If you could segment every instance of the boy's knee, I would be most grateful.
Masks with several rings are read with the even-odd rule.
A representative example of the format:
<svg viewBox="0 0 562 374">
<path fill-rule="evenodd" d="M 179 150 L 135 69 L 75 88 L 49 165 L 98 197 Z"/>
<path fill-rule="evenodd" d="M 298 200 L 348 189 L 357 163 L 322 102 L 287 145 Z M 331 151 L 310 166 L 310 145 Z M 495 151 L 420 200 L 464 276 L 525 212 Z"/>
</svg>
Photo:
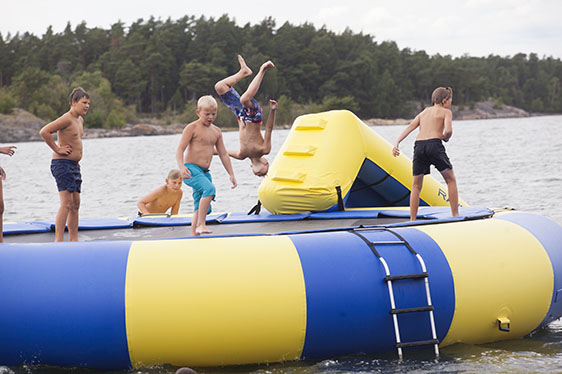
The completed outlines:
<svg viewBox="0 0 562 374">
<path fill-rule="evenodd" d="M 244 108 L 253 108 L 254 106 L 252 101 L 252 97 L 251 97 L 245 93 L 240 97 L 240 102 Z"/>
<path fill-rule="evenodd" d="M 214 87 L 217 94 L 221 95 L 225 93 L 226 91 L 226 85 L 220 81 L 216 83 Z"/>
</svg>

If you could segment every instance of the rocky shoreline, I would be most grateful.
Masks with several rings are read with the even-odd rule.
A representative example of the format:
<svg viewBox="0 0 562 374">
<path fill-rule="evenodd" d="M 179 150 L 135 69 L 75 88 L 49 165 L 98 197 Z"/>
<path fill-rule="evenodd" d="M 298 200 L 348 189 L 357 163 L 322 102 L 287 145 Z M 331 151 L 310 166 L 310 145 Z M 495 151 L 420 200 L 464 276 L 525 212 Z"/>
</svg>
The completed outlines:
<svg viewBox="0 0 562 374">
<path fill-rule="evenodd" d="M 33 141 L 42 141 L 38 131 L 46 122 L 24 110 L 16 108 L 11 115 L 0 114 L 0 144 Z M 86 129 L 84 138 L 124 137 L 133 136 L 150 136 L 176 134 L 181 133 L 185 124 L 177 124 L 163 125 L 159 120 L 144 120 L 137 124 L 128 124 L 121 128 L 109 129 Z M 513 118 L 528 117 L 532 115 L 521 109 L 505 105 L 501 108 L 495 108 L 493 101 L 478 102 L 471 108 L 465 108 L 461 110 L 457 107 L 453 107 L 454 120 L 468 120 L 502 118 Z M 363 120 L 369 125 L 407 125 L 412 119 L 383 119 L 373 118 Z"/>
</svg>

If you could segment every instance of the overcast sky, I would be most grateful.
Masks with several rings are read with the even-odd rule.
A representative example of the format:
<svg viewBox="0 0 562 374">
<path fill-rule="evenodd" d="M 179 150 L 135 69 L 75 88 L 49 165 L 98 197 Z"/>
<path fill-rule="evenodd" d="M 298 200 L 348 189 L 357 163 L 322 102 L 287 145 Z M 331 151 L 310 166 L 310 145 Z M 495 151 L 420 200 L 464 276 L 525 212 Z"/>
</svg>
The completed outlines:
<svg viewBox="0 0 562 374">
<path fill-rule="evenodd" d="M 372 35 L 378 43 L 389 40 L 395 41 L 400 49 L 423 50 L 430 55 L 438 54 L 458 57 L 466 54 L 477 57 L 490 55 L 511 56 L 517 53 L 537 53 L 540 58 L 547 57 L 562 58 L 562 0 L 425 0 L 406 1 L 396 0 L 324 0 L 320 1 L 294 0 L 256 1 L 226 0 L 95 0 L 91 1 L 31 0 L 3 0 L 0 4 L 0 32 L 5 39 L 7 34 L 28 31 L 40 37 L 51 24 L 55 32 L 61 32 L 69 21 L 73 28 L 83 20 L 89 28 L 100 27 L 108 29 L 110 25 L 120 20 L 127 26 L 140 18 L 147 19 L 151 16 L 164 20 L 168 18 L 175 20 L 185 15 L 216 17 L 226 14 L 240 26 L 248 23 L 255 24 L 267 17 L 275 18 L 277 27 L 288 21 L 295 26 L 307 22 L 339 33 L 348 28 L 354 31 Z"/>
</svg>

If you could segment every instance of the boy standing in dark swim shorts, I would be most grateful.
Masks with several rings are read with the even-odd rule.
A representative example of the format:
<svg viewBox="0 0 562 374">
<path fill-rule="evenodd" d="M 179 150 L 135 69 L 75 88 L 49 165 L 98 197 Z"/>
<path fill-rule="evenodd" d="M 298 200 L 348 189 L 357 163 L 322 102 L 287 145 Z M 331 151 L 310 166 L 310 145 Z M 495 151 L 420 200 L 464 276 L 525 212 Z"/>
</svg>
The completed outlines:
<svg viewBox="0 0 562 374">
<path fill-rule="evenodd" d="M 271 136 L 275 121 L 275 114 L 278 105 L 275 100 L 269 100 L 270 108 L 270 112 L 265 127 L 265 132 L 263 138 L 261 132 L 261 125 L 263 121 L 263 111 L 259 104 L 254 97 L 257 93 L 266 71 L 275 66 L 272 61 L 268 61 L 262 64 L 259 71 L 251 82 L 246 91 L 240 96 L 233 86 L 242 79 L 252 74 L 252 70 L 247 66 L 242 56 L 238 55 L 238 59 L 240 66 L 240 70 L 236 73 L 221 80 L 215 84 L 215 90 L 223 102 L 237 117 L 239 126 L 240 142 L 240 149 L 236 151 L 234 150 L 228 150 L 230 157 L 240 160 L 247 158 L 250 159 L 252 171 L 257 176 L 265 176 L 268 171 L 269 163 L 263 156 L 269 154 L 271 150 Z"/>
<path fill-rule="evenodd" d="M 83 116 L 87 114 L 90 104 L 90 97 L 82 88 L 78 87 L 73 90 L 70 96 L 70 110 L 55 120 L 47 124 L 40 130 L 40 134 L 50 148 L 54 151 L 51 163 L 51 172 L 56 181 L 60 199 L 60 206 L 56 216 L 55 225 L 55 241 L 63 241 L 65 228 L 68 227 L 69 241 L 78 241 L 78 228 L 81 186 L 82 181 L 79 162 L 83 154 L 82 137 L 84 133 L 83 124 Z M 58 144 L 51 135 L 57 133 Z"/>
<path fill-rule="evenodd" d="M 413 168 L 413 179 L 410 197 L 410 219 L 414 221 L 417 215 L 420 192 L 423 185 L 424 174 L 430 174 L 430 165 L 434 165 L 442 175 L 448 187 L 448 193 L 452 216 L 458 216 L 458 193 L 455 175 L 452 169 L 452 165 L 446 153 L 442 141 L 447 142 L 452 135 L 452 116 L 451 107 L 453 94 L 451 88 L 439 87 L 432 92 L 432 107 L 424 108 L 398 137 L 392 151 L 395 157 L 400 154 L 399 147 L 400 142 L 419 126 L 419 131 L 414 145 Z"/>
</svg>

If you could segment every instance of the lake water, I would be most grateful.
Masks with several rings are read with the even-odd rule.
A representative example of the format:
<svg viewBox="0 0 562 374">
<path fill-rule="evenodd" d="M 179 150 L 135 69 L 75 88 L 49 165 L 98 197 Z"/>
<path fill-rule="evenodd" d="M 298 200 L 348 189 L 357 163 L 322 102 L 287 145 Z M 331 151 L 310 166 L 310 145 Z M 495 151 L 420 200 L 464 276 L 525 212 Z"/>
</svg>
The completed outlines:
<svg viewBox="0 0 562 374">
<path fill-rule="evenodd" d="M 460 198 L 472 205 L 494 208 L 507 207 L 539 213 L 562 225 L 562 115 L 530 118 L 469 121 L 454 121 L 454 136 L 446 146 L 457 177 Z M 562 321 L 557 321 L 528 338 L 483 345 L 456 345 L 443 348 L 441 358 L 435 362 L 427 352 L 406 352 L 406 360 L 398 362 L 394 355 L 382 356 L 354 356 L 318 362 L 299 362 L 230 368 L 200 369 L 204 373 L 272 373 L 276 374 L 303 373 L 436 373 L 562 373 Z M 143 195 L 163 183 L 168 171 L 176 167 L 175 152 L 180 135 L 166 136 L 95 139 L 84 139 L 84 157 L 81 162 L 83 178 L 80 215 L 84 218 L 115 217 L 130 217 L 136 215 L 136 201 Z M 5 221 L 25 221 L 54 219 L 59 204 L 56 186 L 49 169 L 51 150 L 44 143 L 18 143 L 16 154 L 11 158 L 0 154 L 0 164 L 6 170 L 8 178 L 4 183 Z M 239 186 L 232 191 L 228 177 L 219 160 L 215 158 L 211 168 L 217 189 L 217 200 L 213 205 L 214 211 L 247 211 L 257 202 L 257 189 L 262 179 L 253 176 L 248 161 L 232 161 Z M 28 366 L 13 368 L 0 367 L 0 374 L 93 373 L 89 370 Z M 402 130 L 403 126 L 374 127 L 378 133 L 392 143 Z M 131 374 L 173 374 L 176 368 L 164 366 L 131 371 Z M 272 156 L 277 152 L 287 135 L 289 130 L 274 129 Z M 185 187 L 180 213 L 191 213 L 193 208 L 190 188 Z M 224 132 L 226 146 L 235 149 L 238 145 L 238 132 Z M 401 144 L 402 152 L 411 157 L 415 133 Z M 441 181 L 439 173 L 434 170 L 431 174 Z M 346 152 L 335 145 L 338 152 Z"/>
</svg>

